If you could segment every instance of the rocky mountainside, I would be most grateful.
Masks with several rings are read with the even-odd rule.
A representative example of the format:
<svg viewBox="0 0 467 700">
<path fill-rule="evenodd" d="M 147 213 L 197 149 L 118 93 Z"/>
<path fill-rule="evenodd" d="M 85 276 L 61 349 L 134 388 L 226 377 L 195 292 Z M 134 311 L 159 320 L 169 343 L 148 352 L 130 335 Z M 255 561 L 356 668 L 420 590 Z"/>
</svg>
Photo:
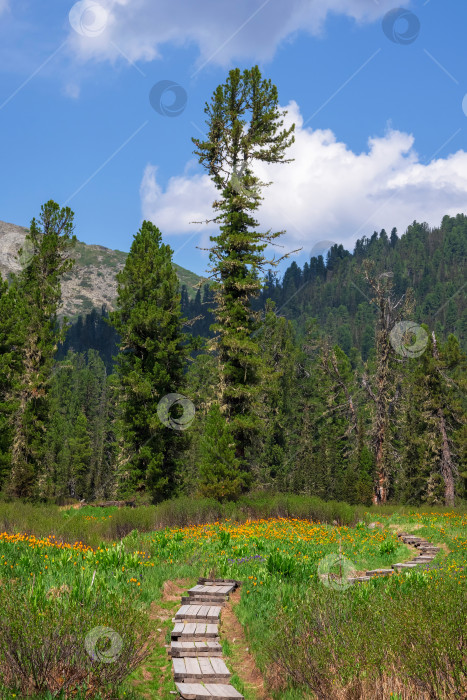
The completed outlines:
<svg viewBox="0 0 467 700">
<path fill-rule="evenodd" d="M 117 292 L 116 275 L 125 265 L 127 253 L 97 245 L 88 245 L 78 241 L 73 254 L 76 262 L 72 270 L 64 279 L 62 285 L 63 304 L 59 314 L 71 319 L 81 314 L 88 313 L 94 308 L 100 309 L 104 304 L 110 311 L 114 308 Z M 21 261 L 18 257 L 18 251 L 23 248 L 23 258 L 27 258 L 27 248 L 25 244 L 26 228 L 0 221 L 0 273 L 4 279 L 12 273 L 17 273 L 21 268 Z M 186 285 L 191 299 L 196 293 L 195 286 L 200 278 L 194 273 L 174 264 L 180 283 Z"/>
</svg>

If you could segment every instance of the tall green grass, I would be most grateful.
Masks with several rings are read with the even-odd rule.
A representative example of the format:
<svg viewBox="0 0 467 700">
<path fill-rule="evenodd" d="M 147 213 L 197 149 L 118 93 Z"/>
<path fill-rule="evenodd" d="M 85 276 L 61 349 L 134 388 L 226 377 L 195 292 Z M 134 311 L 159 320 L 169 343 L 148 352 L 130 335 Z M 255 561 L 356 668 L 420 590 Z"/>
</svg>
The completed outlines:
<svg viewBox="0 0 467 700">
<path fill-rule="evenodd" d="M 395 512 L 401 514 L 412 512 L 413 508 L 392 505 L 382 507 L 368 508 L 335 501 L 324 501 L 316 497 L 282 494 L 253 493 L 242 497 L 236 503 L 220 503 L 213 499 L 196 499 L 185 497 L 169 500 L 155 506 L 140 506 L 136 508 L 103 508 L 89 507 L 78 509 L 63 510 L 54 505 L 33 505 L 17 501 L 0 503 L 0 532 L 23 532 L 40 536 L 54 535 L 60 540 L 70 542 L 81 541 L 91 546 L 96 546 L 103 541 L 115 541 L 123 538 L 134 530 L 145 532 L 171 527 L 183 527 L 228 519 L 241 522 L 251 519 L 278 517 L 301 518 L 333 524 L 353 526 L 360 520 L 368 521 Z M 450 509 L 429 507 L 418 512 L 445 512 Z M 457 512 L 467 512 L 464 505 L 453 510 Z M 86 516 L 92 516 L 92 520 L 86 520 Z"/>
</svg>

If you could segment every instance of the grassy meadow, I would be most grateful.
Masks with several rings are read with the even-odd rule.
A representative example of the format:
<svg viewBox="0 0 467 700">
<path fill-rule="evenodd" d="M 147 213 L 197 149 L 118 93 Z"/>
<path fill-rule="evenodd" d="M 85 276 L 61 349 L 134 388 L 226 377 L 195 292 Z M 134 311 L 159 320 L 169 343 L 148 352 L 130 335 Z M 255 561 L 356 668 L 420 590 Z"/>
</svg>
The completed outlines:
<svg viewBox="0 0 467 700">
<path fill-rule="evenodd" d="M 233 578 L 243 581 L 234 608 L 245 637 L 231 640 L 226 629 L 223 641 L 227 662 L 234 672 L 233 683 L 250 700 L 274 699 L 407 698 L 466 698 L 467 516 L 465 510 L 382 508 L 375 510 L 286 495 L 268 498 L 254 496 L 233 505 L 183 500 L 152 507 L 60 509 L 55 506 L 0 503 L 0 685 L 2 698 L 127 698 L 131 700 L 153 697 L 168 699 L 175 689 L 165 647 L 182 591 L 194 584 L 199 576 Z M 339 574 L 335 561 L 339 552 L 349 564 L 346 576 L 411 558 L 412 552 L 395 535 L 400 531 L 413 532 L 442 547 L 434 562 L 440 566 L 427 571 L 413 570 L 356 586 L 324 584 L 322 571 Z M 259 691 L 243 672 L 241 652 L 247 644 L 267 688 Z M 174 581 L 178 584 L 175 595 L 166 595 Z"/>
</svg>

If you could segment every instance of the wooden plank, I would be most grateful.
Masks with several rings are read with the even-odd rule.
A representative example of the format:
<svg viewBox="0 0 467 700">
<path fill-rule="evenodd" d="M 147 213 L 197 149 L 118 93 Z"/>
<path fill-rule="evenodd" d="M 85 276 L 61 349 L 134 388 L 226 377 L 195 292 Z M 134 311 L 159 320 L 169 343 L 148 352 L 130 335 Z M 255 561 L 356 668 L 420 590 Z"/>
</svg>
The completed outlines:
<svg viewBox="0 0 467 700">
<path fill-rule="evenodd" d="M 208 617 L 211 618 L 216 618 L 220 616 L 221 608 L 218 606 L 212 606 L 209 610 Z"/>
<path fill-rule="evenodd" d="M 216 624 L 207 624 L 206 627 L 206 636 L 218 636 L 218 625 Z"/>
<path fill-rule="evenodd" d="M 216 642 L 211 642 L 209 645 L 205 642 L 195 642 L 195 641 L 190 644 L 197 645 L 205 645 L 203 646 L 198 646 L 188 647 L 188 643 L 172 642 L 169 652 L 172 658 L 189 657 L 196 657 L 199 659 L 209 657 L 222 657 L 222 650 L 221 645 Z"/>
<path fill-rule="evenodd" d="M 198 583 L 203 585 L 232 584 L 239 586 L 242 584 L 242 581 L 231 579 L 209 579 L 201 577 L 198 579 Z"/>
<path fill-rule="evenodd" d="M 229 679 L 231 675 L 223 659 L 213 657 L 211 660 L 212 666 L 216 675 L 222 677 L 226 676 Z"/>
<path fill-rule="evenodd" d="M 209 648 L 208 647 L 208 642 L 204 640 L 200 641 L 194 641 L 193 643 L 195 648 L 201 650 Z"/>
<path fill-rule="evenodd" d="M 210 684 L 206 683 L 204 687 L 207 691 L 211 693 L 213 700 L 243 700 L 243 696 L 232 686 L 227 684 Z"/>
<path fill-rule="evenodd" d="M 208 630 L 207 629 L 208 625 L 205 624 L 207 623 L 195 623 L 195 629 L 196 627 L 195 633 L 198 635 L 207 635 Z"/>
<path fill-rule="evenodd" d="M 199 661 L 199 666 L 204 677 L 205 676 L 216 676 L 215 672 L 211 663 L 211 661 L 209 657 L 201 657 L 197 660 Z"/>
<path fill-rule="evenodd" d="M 179 622 L 175 624 L 174 629 L 173 629 L 171 634 L 172 638 L 177 637 L 182 634 L 182 633 L 184 629 L 184 624 Z"/>
<path fill-rule="evenodd" d="M 199 683 L 192 683 L 176 682 L 175 685 L 182 698 L 186 700 L 197 700 L 203 698 L 212 698 L 212 695 L 208 689 L 204 686 Z"/>
<path fill-rule="evenodd" d="M 183 605 L 177 612 L 175 616 L 175 619 L 183 619 L 185 616 L 187 611 L 190 606 L 188 605 Z"/>
<path fill-rule="evenodd" d="M 192 596 L 188 598 L 186 597 L 182 597 L 182 604 L 198 604 L 210 607 L 216 605 L 222 607 L 226 604 L 227 598 L 223 598 L 218 596 L 212 596 L 207 594 L 203 595 L 197 594 L 199 595 Z"/>
<path fill-rule="evenodd" d="M 199 611 L 202 606 L 198 604 L 196 605 L 189 605 L 187 606 L 186 617 L 194 617 L 198 616 Z"/>
<path fill-rule="evenodd" d="M 228 585 L 226 586 L 222 586 L 221 588 L 221 592 L 223 595 L 227 595 L 234 590 L 235 586 L 233 585 Z"/>
<path fill-rule="evenodd" d="M 188 590 L 189 593 L 193 592 L 193 593 L 197 592 L 201 592 L 205 587 L 205 586 L 198 584 Z"/>
<path fill-rule="evenodd" d="M 377 570 L 372 570 L 366 571 L 366 576 L 385 576 L 394 574 L 392 569 L 375 569 Z"/>
<path fill-rule="evenodd" d="M 198 658 L 194 657 L 184 657 L 185 664 L 187 677 L 193 678 L 197 679 L 202 677 L 202 673 L 199 662 Z"/>
<path fill-rule="evenodd" d="M 199 617 L 208 617 L 210 606 L 200 606 L 199 613 Z"/>
<path fill-rule="evenodd" d="M 186 675 L 185 658 L 174 658 L 172 659 L 174 675 L 177 680 L 183 679 Z M 176 678 L 179 676 L 180 678 Z"/>
</svg>

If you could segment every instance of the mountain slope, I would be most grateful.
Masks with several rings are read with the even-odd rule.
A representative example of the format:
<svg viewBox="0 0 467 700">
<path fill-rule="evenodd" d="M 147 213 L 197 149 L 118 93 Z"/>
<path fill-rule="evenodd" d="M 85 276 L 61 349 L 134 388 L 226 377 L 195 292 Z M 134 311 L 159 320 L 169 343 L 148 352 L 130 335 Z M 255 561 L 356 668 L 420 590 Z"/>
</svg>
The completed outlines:
<svg viewBox="0 0 467 700">
<path fill-rule="evenodd" d="M 88 313 L 94 308 L 100 309 L 104 305 L 111 311 L 114 307 L 117 292 L 116 273 L 123 269 L 128 254 L 118 250 L 114 250 L 98 245 L 88 245 L 78 241 L 73 254 L 76 262 L 72 270 L 63 280 L 62 289 L 63 304 L 59 314 L 72 318 L 84 313 Z M 5 222 L 0 220 L 0 273 L 5 278 L 12 273 L 18 273 L 22 266 L 17 258 L 19 249 L 24 247 L 25 237 L 28 231 L 26 228 Z M 174 264 L 180 283 L 186 285 L 190 299 L 196 294 L 195 286 L 200 278 L 194 273 Z"/>
</svg>

